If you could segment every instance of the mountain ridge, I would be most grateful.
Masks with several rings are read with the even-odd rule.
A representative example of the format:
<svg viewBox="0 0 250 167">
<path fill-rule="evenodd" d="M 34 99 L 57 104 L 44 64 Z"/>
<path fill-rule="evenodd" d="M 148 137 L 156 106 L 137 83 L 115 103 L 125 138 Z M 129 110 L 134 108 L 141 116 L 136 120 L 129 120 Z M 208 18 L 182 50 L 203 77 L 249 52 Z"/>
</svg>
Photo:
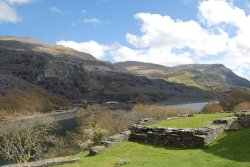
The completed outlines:
<svg viewBox="0 0 250 167">
<path fill-rule="evenodd" d="M 167 81 L 178 83 L 182 83 L 188 86 L 194 86 L 206 90 L 223 92 L 229 89 L 240 88 L 250 88 L 250 81 L 235 74 L 230 69 L 226 67 L 222 64 L 194 64 L 180 65 L 169 67 L 161 66 L 161 70 L 155 71 L 155 69 L 159 69 L 157 64 L 146 63 L 138 62 L 133 62 L 130 61 L 126 62 L 119 62 L 114 65 L 120 66 L 125 68 L 132 73 L 138 75 L 142 76 L 146 76 L 150 78 L 159 78 L 163 79 Z"/>
<path fill-rule="evenodd" d="M 9 78 L 17 78 L 39 86 L 54 94 L 70 99 L 98 99 L 102 101 L 114 100 L 123 101 L 131 100 L 146 101 L 196 101 L 214 98 L 214 94 L 193 87 L 189 87 L 182 84 L 173 83 L 159 79 L 148 79 L 147 77 L 139 76 L 130 73 L 122 67 L 118 67 L 109 62 L 98 60 L 89 54 L 58 46 L 43 44 L 30 39 L 14 37 L 0 37 L 0 73 L 9 76 Z"/>
</svg>

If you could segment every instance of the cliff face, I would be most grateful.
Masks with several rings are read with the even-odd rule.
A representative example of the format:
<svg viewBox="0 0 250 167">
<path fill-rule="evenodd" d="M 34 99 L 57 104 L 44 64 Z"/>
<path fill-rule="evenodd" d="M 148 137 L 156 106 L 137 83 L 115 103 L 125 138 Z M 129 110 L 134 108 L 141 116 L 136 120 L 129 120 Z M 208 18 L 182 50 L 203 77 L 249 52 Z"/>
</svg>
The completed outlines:
<svg viewBox="0 0 250 167">
<path fill-rule="evenodd" d="M 154 101 L 155 100 L 166 100 L 173 101 L 184 100 L 188 101 L 209 99 L 213 96 L 209 93 L 198 89 L 199 88 L 188 87 L 182 84 L 178 84 L 172 83 L 158 79 L 154 80 L 128 73 L 125 68 L 112 65 L 111 63 L 98 60 L 91 56 L 91 55 L 60 46 L 56 46 L 44 44 L 27 39 L 12 37 L 0 37 L 0 74 L 8 78 L 8 82 L 4 83 L 7 85 L 13 82 L 20 82 L 15 87 L 22 89 L 30 85 L 24 83 L 30 83 L 38 85 L 55 94 L 63 96 L 69 99 L 92 99 L 115 100 L 129 100 L 133 99 Z M 7 89 L 12 89 L 12 87 L 5 86 L 0 86 L 0 91 L 3 92 Z"/>
</svg>

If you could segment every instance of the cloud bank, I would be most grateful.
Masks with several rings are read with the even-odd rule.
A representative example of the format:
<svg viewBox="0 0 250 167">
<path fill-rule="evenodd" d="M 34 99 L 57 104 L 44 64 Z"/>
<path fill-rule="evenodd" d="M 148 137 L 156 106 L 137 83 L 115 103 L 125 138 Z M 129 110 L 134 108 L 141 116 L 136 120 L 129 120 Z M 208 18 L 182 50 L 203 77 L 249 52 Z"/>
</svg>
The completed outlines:
<svg viewBox="0 0 250 167">
<path fill-rule="evenodd" d="M 199 3 L 197 14 L 197 21 L 193 20 L 184 21 L 182 20 L 175 20 L 169 16 L 165 16 L 157 14 L 147 13 L 138 13 L 133 17 L 142 23 L 140 29 L 141 34 L 137 35 L 138 34 L 127 33 L 125 37 L 129 45 L 125 46 L 116 43 L 108 46 L 91 41 L 92 45 L 88 44 L 91 42 L 85 42 L 79 43 L 71 41 L 58 42 L 59 44 L 76 49 L 81 51 L 90 53 L 98 58 L 105 59 L 106 54 L 112 57 L 114 61 L 126 61 L 130 60 L 147 62 L 160 64 L 168 66 L 172 66 L 181 64 L 200 63 L 223 63 L 240 75 L 250 79 L 250 74 L 249 70 L 250 66 L 250 33 L 249 29 L 250 25 L 250 15 L 246 14 L 245 10 L 238 7 L 233 4 L 233 1 L 219 0 L 204 0 Z M 98 54 L 93 52 L 98 50 Z"/>
</svg>

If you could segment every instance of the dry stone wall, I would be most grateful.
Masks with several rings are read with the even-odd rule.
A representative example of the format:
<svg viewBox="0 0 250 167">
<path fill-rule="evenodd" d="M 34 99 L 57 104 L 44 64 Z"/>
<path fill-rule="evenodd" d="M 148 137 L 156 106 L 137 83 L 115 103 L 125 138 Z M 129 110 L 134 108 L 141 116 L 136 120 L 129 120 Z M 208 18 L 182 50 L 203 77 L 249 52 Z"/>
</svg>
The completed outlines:
<svg viewBox="0 0 250 167">
<path fill-rule="evenodd" d="M 28 163 L 16 164 L 1 166 L 4 167 L 46 167 L 60 165 L 64 164 L 75 163 L 79 161 L 81 159 L 77 158 L 76 158 L 68 156 L 69 157 L 62 157 L 51 159 L 37 161 Z"/>
<path fill-rule="evenodd" d="M 235 115 L 239 118 L 237 122 L 238 122 L 239 126 L 244 127 L 250 127 L 250 110 L 246 110 L 248 111 L 241 111 L 236 113 Z"/>
<path fill-rule="evenodd" d="M 131 129 L 131 133 L 130 140 L 133 141 L 138 141 L 159 145 L 173 146 L 182 147 L 203 147 L 207 145 L 217 138 L 217 137 L 232 125 L 237 119 L 237 117 L 228 117 L 230 118 L 218 119 L 220 120 L 215 120 L 213 124 L 206 127 L 194 129 L 185 128 L 187 129 L 177 128 L 170 128 L 152 127 L 148 127 L 140 125 L 134 125 Z"/>
</svg>

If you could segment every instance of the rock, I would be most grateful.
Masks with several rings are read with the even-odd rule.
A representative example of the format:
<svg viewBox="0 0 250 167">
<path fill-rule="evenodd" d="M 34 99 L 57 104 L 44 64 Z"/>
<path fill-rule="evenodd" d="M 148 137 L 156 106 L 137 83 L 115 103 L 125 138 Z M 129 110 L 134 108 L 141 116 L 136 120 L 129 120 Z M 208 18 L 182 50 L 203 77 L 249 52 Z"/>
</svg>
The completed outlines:
<svg viewBox="0 0 250 167">
<path fill-rule="evenodd" d="M 90 148 L 92 146 L 93 146 L 94 143 L 92 142 L 94 141 L 88 140 L 84 142 L 79 144 L 80 145 L 78 145 L 81 151 L 83 151 Z"/>
<path fill-rule="evenodd" d="M 66 157 L 62 157 L 51 159 L 41 160 L 33 162 L 19 164 L 15 164 L 2 166 L 3 167 L 42 167 L 55 166 L 64 164 L 75 163 L 79 161 L 80 159 L 81 158 L 77 158 L 68 156 Z"/>
<path fill-rule="evenodd" d="M 131 132 L 130 131 L 127 131 L 123 132 L 119 134 L 111 136 L 106 139 L 102 141 L 102 145 L 103 145 L 107 148 L 114 146 L 128 140 L 130 136 Z"/>
<path fill-rule="evenodd" d="M 126 165 L 132 162 L 131 161 L 130 159 L 119 159 L 117 163 L 116 162 L 115 166 L 121 166 Z"/>
<path fill-rule="evenodd" d="M 235 113 L 235 116 L 238 116 L 238 120 L 239 126 L 244 127 L 250 127 L 250 111 L 248 110 L 243 110 L 245 111 L 240 111 Z"/>
<path fill-rule="evenodd" d="M 93 156 L 94 155 L 98 154 L 105 151 L 106 149 L 106 147 L 104 146 L 96 146 L 94 147 L 89 150 L 89 154 Z"/>
<path fill-rule="evenodd" d="M 131 129 L 131 133 L 129 141 L 130 140 L 134 141 L 138 141 L 159 145 L 173 146 L 180 147 L 199 147 L 197 148 L 203 147 L 209 144 L 213 141 L 237 120 L 237 118 L 235 117 L 229 117 L 231 118 L 222 119 L 219 121 L 215 121 L 217 124 L 210 125 L 202 128 L 193 129 L 189 128 L 165 128 L 153 127 L 137 126 L 133 126 Z"/>
<path fill-rule="evenodd" d="M 4 94 L 8 89 L 17 88 L 24 89 L 26 85 L 25 81 L 42 87 L 52 93 L 71 100 L 76 99 L 93 99 L 114 100 L 118 101 L 125 100 L 135 100 L 144 97 L 150 102 L 156 99 L 165 100 L 186 100 L 186 101 L 211 99 L 215 95 L 197 88 L 189 87 L 182 84 L 175 84 L 162 80 L 150 79 L 146 77 L 138 76 L 128 72 L 127 70 L 121 67 L 118 68 L 111 63 L 99 60 L 88 54 L 64 47 L 45 44 L 28 39 L 13 37 L 0 37 L 0 74 L 4 74 L 6 79 L 2 83 L 0 80 L 0 94 Z M 15 84 L 20 80 L 24 80 L 22 84 Z M 4 84 L 8 81 L 8 85 Z"/>
</svg>

